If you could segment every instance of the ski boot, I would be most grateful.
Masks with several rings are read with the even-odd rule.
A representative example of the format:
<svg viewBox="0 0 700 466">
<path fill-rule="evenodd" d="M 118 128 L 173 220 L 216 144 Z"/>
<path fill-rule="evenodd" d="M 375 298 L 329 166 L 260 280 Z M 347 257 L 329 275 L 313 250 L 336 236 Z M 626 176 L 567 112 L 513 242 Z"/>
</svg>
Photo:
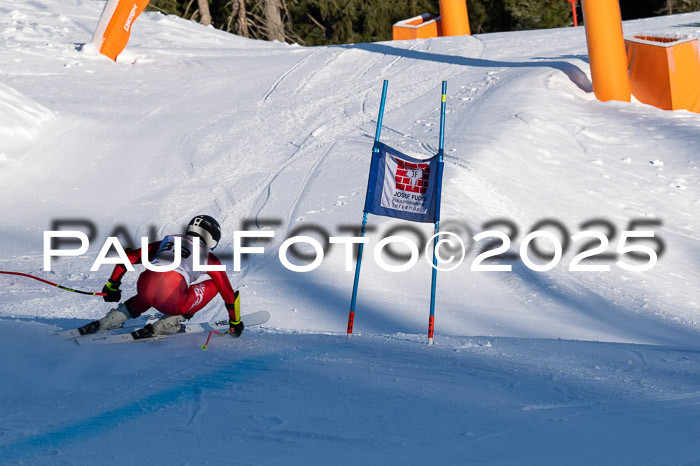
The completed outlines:
<svg viewBox="0 0 700 466">
<path fill-rule="evenodd" d="M 125 303 L 122 303 L 116 308 L 109 311 L 104 318 L 89 323 L 83 326 L 78 329 L 81 335 L 85 335 L 100 332 L 104 332 L 121 328 L 126 320 L 132 317 L 131 313 Z"/>
<path fill-rule="evenodd" d="M 181 330 L 182 326 L 181 324 L 187 320 L 187 317 L 183 315 L 176 315 L 172 316 L 167 316 L 160 319 L 152 324 L 148 324 L 143 328 L 132 333 L 135 339 L 155 337 L 163 335 L 171 335 L 177 333 Z"/>
</svg>

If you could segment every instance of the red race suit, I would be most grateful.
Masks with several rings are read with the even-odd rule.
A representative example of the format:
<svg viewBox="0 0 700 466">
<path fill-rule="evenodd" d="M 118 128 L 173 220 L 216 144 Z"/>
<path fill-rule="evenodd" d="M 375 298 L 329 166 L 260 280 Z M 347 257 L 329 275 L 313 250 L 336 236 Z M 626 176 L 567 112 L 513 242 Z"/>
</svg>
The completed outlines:
<svg viewBox="0 0 700 466">
<path fill-rule="evenodd" d="M 229 314 L 229 318 L 236 322 L 240 320 L 240 315 L 238 303 L 238 292 L 234 291 L 225 271 L 194 271 L 195 258 L 200 266 L 221 266 L 221 262 L 199 237 L 179 235 L 168 235 L 160 241 L 148 244 L 147 258 L 149 265 L 172 268 L 176 258 L 176 238 L 179 238 L 181 259 L 179 265 L 170 271 L 159 271 L 147 270 L 141 273 L 137 282 L 137 294 L 124 303 L 135 318 L 152 307 L 164 314 L 171 315 L 184 315 L 189 318 L 208 304 L 217 294 L 221 294 Z M 114 269 L 110 278 L 110 282 L 119 282 L 128 269 L 119 263 Z M 142 249 L 127 251 L 127 256 L 131 264 L 142 264 Z M 199 245 L 199 258 L 194 255 L 194 241 Z M 208 275 L 209 279 L 195 283 L 204 274 Z"/>
</svg>

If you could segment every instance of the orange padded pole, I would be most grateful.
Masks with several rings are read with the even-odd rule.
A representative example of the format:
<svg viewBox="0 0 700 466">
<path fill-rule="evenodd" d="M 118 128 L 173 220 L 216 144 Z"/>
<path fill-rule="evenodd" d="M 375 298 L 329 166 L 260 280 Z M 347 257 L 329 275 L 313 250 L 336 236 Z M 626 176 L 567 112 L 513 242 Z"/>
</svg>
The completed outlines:
<svg viewBox="0 0 700 466">
<path fill-rule="evenodd" d="M 150 0 L 108 0 L 106 4 L 93 37 L 93 42 L 97 47 L 100 53 L 116 61 L 117 57 L 124 49 L 129 39 L 131 30 L 133 23 L 139 15 L 148 4 Z"/>
<path fill-rule="evenodd" d="M 627 59 L 622 29 L 621 15 L 618 0 L 582 0 L 585 28 L 594 93 L 599 100 L 604 101 L 615 100 L 629 102 L 631 94 L 627 63 Z"/>
<path fill-rule="evenodd" d="M 470 29 L 467 9 L 466 0 L 439 0 L 440 14 L 443 36 L 470 35 Z"/>
</svg>

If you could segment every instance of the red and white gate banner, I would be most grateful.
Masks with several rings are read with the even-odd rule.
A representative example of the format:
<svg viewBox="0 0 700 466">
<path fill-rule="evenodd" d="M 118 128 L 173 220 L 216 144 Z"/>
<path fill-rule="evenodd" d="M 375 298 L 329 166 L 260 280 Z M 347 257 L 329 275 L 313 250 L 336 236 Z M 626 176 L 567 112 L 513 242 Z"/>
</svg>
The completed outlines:
<svg viewBox="0 0 700 466">
<path fill-rule="evenodd" d="M 381 143 L 376 143 L 377 150 L 373 152 L 368 185 L 368 191 L 365 203 L 365 212 L 417 222 L 432 223 L 436 222 L 436 205 L 438 184 L 437 180 L 438 170 L 438 159 L 437 155 L 425 160 L 413 158 Z"/>
</svg>

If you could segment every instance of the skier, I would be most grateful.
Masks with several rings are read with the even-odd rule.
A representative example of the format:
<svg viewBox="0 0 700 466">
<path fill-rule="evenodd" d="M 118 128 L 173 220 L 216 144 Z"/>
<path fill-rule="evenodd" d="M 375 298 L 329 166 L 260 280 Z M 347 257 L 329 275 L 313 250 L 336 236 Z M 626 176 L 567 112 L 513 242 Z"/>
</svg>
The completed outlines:
<svg viewBox="0 0 700 466">
<path fill-rule="evenodd" d="M 234 337 L 239 337 L 245 328 L 240 318 L 239 291 L 234 291 L 224 271 L 194 271 L 193 243 L 199 242 L 200 256 L 197 263 L 201 266 L 220 266 L 222 262 L 211 252 L 217 245 L 221 236 L 220 226 L 215 219 L 207 215 L 197 215 L 188 224 L 185 235 L 170 235 L 157 242 L 149 244 L 147 257 L 150 264 L 160 266 L 171 266 L 175 261 L 175 238 L 179 236 L 181 243 L 181 261 L 178 267 L 171 271 L 166 272 L 147 270 L 140 274 L 137 283 L 137 294 L 108 312 L 104 318 L 87 324 L 79 329 L 81 334 L 86 334 L 109 331 L 119 328 L 130 318 L 136 318 L 151 307 L 167 315 L 153 323 L 136 332 L 140 338 L 177 333 L 181 327 L 181 323 L 190 318 L 209 303 L 217 294 L 221 294 L 229 314 L 229 332 Z M 123 265 L 117 264 L 103 290 L 105 302 L 119 302 L 121 298 L 120 282 L 127 269 Z M 141 249 L 127 252 L 127 257 L 132 264 L 141 263 Z M 210 279 L 193 284 L 203 273 L 209 274 Z"/>
</svg>

